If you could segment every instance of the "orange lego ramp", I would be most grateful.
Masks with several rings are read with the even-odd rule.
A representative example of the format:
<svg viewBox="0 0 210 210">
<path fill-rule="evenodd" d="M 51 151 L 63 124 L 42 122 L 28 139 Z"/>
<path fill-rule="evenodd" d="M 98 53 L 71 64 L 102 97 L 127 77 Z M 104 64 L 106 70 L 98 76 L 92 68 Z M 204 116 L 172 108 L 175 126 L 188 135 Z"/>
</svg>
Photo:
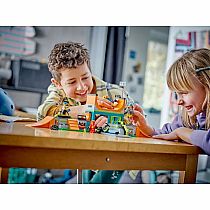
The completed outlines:
<svg viewBox="0 0 210 210">
<path fill-rule="evenodd" d="M 55 122 L 55 121 L 54 117 L 50 116 L 46 116 L 45 118 L 35 123 L 29 124 L 25 125 L 27 126 L 32 127 L 47 128 L 50 128 Z"/>
<path fill-rule="evenodd" d="M 122 112 L 121 111 L 125 108 L 125 99 L 120 99 L 119 98 L 118 103 L 115 107 L 114 105 L 114 111 Z"/>
</svg>

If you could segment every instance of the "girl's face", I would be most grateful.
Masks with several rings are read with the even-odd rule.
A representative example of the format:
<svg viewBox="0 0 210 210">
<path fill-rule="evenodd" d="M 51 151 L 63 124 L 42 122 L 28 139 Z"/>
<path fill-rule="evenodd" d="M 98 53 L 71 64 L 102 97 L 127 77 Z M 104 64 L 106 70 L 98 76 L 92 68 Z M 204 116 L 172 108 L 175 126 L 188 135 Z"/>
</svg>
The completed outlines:
<svg viewBox="0 0 210 210">
<path fill-rule="evenodd" d="M 193 82 L 194 86 L 193 90 L 187 91 L 183 91 L 177 92 L 178 98 L 178 105 L 183 106 L 183 107 L 186 111 L 188 113 L 189 117 L 192 117 L 198 114 L 203 111 L 203 109 L 202 111 L 204 101 L 206 96 L 206 94 L 205 90 L 203 86 L 197 79 L 193 78 Z"/>
<path fill-rule="evenodd" d="M 93 89 L 94 86 L 92 78 L 92 75 L 86 63 L 83 63 L 85 64 L 79 66 L 76 68 L 72 68 L 62 69 L 61 74 L 61 80 L 59 85 L 57 82 L 54 82 L 58 88 L 63 89 L 67 97 L 69 97 L 81 102 L 86 102 L 87 98 L 87 94 L 90 94 Z"/>
</svg>

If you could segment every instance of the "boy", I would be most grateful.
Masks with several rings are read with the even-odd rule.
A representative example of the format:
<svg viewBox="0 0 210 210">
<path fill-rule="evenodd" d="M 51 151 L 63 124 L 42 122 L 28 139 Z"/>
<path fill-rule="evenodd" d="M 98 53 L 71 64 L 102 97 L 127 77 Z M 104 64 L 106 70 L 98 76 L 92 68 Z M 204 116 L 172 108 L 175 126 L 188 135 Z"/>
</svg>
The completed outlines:
<svg viewBox="0 0 210 210">
<path fill-rule="evenodd" d="M 85 104 L 87 99 L 87 94 L 98 94 L 100 99 L 99 103 L 106 103 L 106 105 L 110 105 L 109 100 L 104 99 L 103 96 L 107 96 L 114 101 L 115 95 L 122 95 L 122 90 L 119 86 L 107 83 L 92 75 L 91 72 L 89 55 L 87 49 L 83 47 L 83 45 L 79 43 L 67 42 L 69 43 L 60 43 L 55 45 L 49 57 L 49 61 L 48 66 L 53 78 L 51 80 L 52 84 L 48 88 L 49 95 L 44 102 L 38 109 L 37 120 L 41 120 L 46 116 L 54 116 L 59 110 L 61 105 L 60 104 L 65 97 L 71 98 L 71 106 Z M 129 101 L 133 101 L 132 99 L 128 97 Z"/>
<path fill-rule="evenodd" d="M 106 104 L 106 106 L 111 106 L 111 102 L 102 97 L 107 95 L 110 99 L 114 100 L 116 95 L 122 95 L 122 88 L 116 85 L 106 83 L 95 76 L 91 74 L 90 60 L 88 50 L 81 44 L 79 43 L 69 42 L 66 43 L 59 43 L 55 45 L 51 52 L 49 56 L 49 61 L 48 66 L 53 78 L 51 80 L 52 84 L 48 88 L 49 95 L 48 96 L 42 105 L 39 106 L 37 116 L 37 120 L 41 120 L 46 116 L 53 116 L 58 113 L 61 108 L 61 103 L 65 97 L 71 98 L 70 102 L 72 106 L 85 104 L 87 99 L 87 94 L 97 94 L 99 97 L 98 104 Z M 118 171 L 115 173 L 114 180 L 112 176 L 112 178 L 103 179 L 103 183 L 118 183 L 123 171 Z M 95 123 L 97 127 L 102 126 L 106 121 L 106 117 L 99 117 Z M 91 172 L 91 177 L 87 179 L 89 180 L 95 175 L 103 172 L 103 171 L 98 171 L 96 172 Z M 101 183 L 101 174 L 99 180 L 94 176 L 94 183 Z M 128 97 L 129 101 L 133 102 L 133 100 Z M 111 174 L 107 171 L 104 171 L 107 174 Z M 86 169 L 82 172 L 85 173 Z"/>
</svg>

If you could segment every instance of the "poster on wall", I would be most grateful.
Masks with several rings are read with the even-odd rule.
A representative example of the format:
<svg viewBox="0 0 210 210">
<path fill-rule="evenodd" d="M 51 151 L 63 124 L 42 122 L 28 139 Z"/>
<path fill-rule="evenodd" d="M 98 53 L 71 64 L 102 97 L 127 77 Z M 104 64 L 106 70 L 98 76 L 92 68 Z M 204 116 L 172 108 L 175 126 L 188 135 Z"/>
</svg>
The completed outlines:
<svg viewBox="0 0 210 210">
<path fill-rule="evenodd" d="M 210 31 L 200 31 L 198 32 L 195 31 L 186 33 L 177 34 L 175 47 L 175 51 L 176 53 L 179 52 L 184 53 L 188 51 L 193 49 L 204 48 L 210 48 Z"/>
<path fill-rule="evenodd" d="M 182 52 L 182 53 L 193 49 L 196 48 L 196 32 L 188 32 L 187 35 L 187 39 L 181 38 L 176 38 L 175 52 Z"/>
</svg>

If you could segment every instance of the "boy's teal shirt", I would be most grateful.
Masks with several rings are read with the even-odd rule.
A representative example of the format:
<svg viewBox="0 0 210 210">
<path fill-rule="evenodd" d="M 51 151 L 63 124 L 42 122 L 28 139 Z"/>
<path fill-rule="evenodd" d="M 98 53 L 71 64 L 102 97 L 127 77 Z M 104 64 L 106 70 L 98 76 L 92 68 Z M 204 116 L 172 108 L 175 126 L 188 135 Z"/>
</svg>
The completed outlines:
<svg viewBox="0 0 210 210">
<path fill-rule="evenodd" d="M 113 171 L 99 170 L 95 171 L 89 170 L 83 170 L 83 182 L 86 183 L 118 183 L 119 180 L 123 172 L 124 171 Z M 49 94 L 43 104 L 38 107 L 37 118 L 37 120 L 40 120 L 46 117 L 48 111 L 52 106 L 59 105 L 66 96 L 64 91 L 57 88 L 55 85 L 51 84 L 48 88 L 48 92 Z M 113 84 L 110 84 L 100 79 L 95 76 L 92 76 L 94 82 L 96 86 L 96 94 L 100 97 L 107 96 L 111 99 L 114 100 L 116 95 L 122 95 L 122 93 L 123 89 L 117 85 Z M 138 171 L 129 171 L 129 174 L 131 178 L 135 180 L 136 177 L 138 173 Z M 134 103 L 133 99 L 128 96 L 127 92 L 124 92 L 124 96 L 126 95 L 127 99 L 129 103 Z M 72 100 L 72 106 L 74 106 L 79 103 L 73 99 Z"/>
</svg>

